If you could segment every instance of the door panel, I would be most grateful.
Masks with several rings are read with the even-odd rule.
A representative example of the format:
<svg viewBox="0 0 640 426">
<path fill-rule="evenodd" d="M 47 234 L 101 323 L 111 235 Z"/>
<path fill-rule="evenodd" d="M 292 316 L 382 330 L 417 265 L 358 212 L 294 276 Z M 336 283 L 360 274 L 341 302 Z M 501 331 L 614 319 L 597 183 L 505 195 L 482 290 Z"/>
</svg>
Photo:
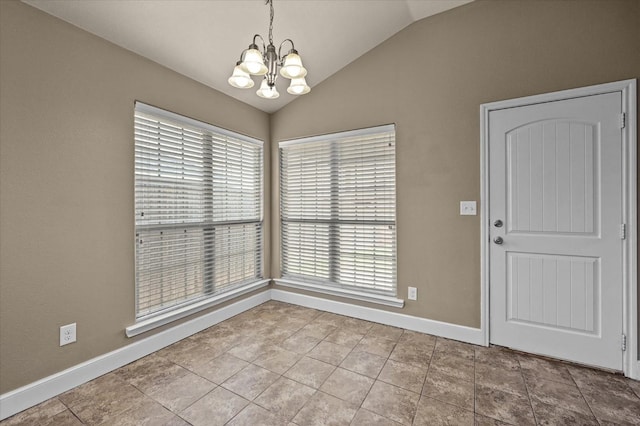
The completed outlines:
<svg viewBox="0 0 640 426">
<path fill-rule="evenodd" d="M 489 205 L 491 225 L 490 268 L 490 339 L 493 343 L 526 351 L 613 369 L 622 369 L 622 352 L 618 344 L 622 329 L 622 241 L 619 234 L 622 217 L 622 135 L 618 123 L 622 100 L 620 91 L 605 94 L 491 111 L 489 117 Z M 499 227 L 492 225 L 499 219 L 505 224 Z M 492 242 L 499 237 L 503 244 Z"/>
</svg>

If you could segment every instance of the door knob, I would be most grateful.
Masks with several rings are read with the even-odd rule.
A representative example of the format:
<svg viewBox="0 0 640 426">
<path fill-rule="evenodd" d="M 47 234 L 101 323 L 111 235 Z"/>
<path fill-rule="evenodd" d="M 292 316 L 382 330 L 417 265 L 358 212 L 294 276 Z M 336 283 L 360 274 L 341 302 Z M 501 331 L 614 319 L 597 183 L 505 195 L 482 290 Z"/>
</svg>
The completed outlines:
<svg viewBox="0 0 640 426">
<path fill-rule="evenodd" d="M 495 227 L 499 228 L 503 226 L 503 222 L 499 219 L 495 221 L 494 224 Z"/>
<path fill-rule="evenodd" d="M 504 241 L 503 240 L 501 237 L 497 237 L 494 239 L 494 243 L 500 245 L 502 245 Z"/>
</svg>

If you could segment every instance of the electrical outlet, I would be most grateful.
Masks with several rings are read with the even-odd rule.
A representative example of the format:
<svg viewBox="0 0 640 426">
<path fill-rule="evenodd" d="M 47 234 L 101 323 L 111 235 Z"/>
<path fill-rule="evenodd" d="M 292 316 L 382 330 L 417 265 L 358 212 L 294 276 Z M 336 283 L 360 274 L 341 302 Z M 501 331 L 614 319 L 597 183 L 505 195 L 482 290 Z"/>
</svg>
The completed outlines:
<svg viewBox="0 0 640 426">
<path fill-rule="evenodd" d="M 65 325 L 60 327 L 60 346 L 66 345 L 71 343 L 76 342 L 76 322 L 71 324 Z"/>
<path fill-rule="evenodd" d="M 411 300 L 417 300 L 417 288 L 415 287 L 408 287 L 408 299 Z"/>
</svg>

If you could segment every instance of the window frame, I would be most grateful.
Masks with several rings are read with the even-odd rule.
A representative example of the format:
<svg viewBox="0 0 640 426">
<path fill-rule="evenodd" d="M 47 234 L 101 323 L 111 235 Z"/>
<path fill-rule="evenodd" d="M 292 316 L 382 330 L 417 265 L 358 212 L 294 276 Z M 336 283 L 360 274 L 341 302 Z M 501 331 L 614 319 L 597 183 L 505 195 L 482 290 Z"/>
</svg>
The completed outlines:
<svg viewBox="0 0 640 426">
<path fill-rule="evenodd" d="M 280 266 L 281 278 L 275 278 L 276 284 L 375 303 L 396 307 L 404 307 L 404 300 L 397 298 L 398 291 L 397 280 L 397 225 L 396 218 L 397 214 L 396 167 L 395 140 L 396 130 L 394 124 L 385 125 L 289 140 L 279 142 L 278 146 L 280 174 L 279 188 L 280 200 L 279 206 L 280 244 Z M 329 242 L 327 258 L 328 266 L 328 277 L 315 279 L 309 276 L 294 274 L 287 274 L 286 257 L 286 222 L 296 222 L 290 218 L 285 218 L 285 212 L 286 208 L 284 198 L 285 184 L 284 155 L 283 150 L 296 145 L 313 144 L 325 144 L 330 152 L 329 173 L 331 182 L 330 187 L 331 198 L 336 197 L 343 188 L 338 189 L 337 176 L 342 163 L 338 160 L 335 154 L 337 144 L 353 142 L 357 145 L 358 141 L 362 142 L 368 136 L 381 135 L 385 133 L 393 133 L 393 151 L 392 155 L 393 165 L 393 219 L 391 223 L 389 221 L 355 220 L 355 224 L 368 226 L 392 226 L 393 244 L 393 292 L 375 290 L 375 285 L 368 290 L 362 286 L 341 283 L 336 280 L 337 268 L 331 265 L 332 261 L 340 258 L 341 254 L 336 254 L 336 240 L 338 233 L 337 228 L 350 221 L 340 220 L 334 210 L 335 200 L 331 204 L 331 218 L 326 220 L 319 219 L 317 223 L 325 224 L 331 229 L 335 229 L 328 238 L 335 240 Z M 343 251 L 342 256 L 351 252 Z"/>
<path fill-rule="evenodd" d="M 192 215 L 182 220 L 171 219 L 166 223 L 162 223 L 162 218 L 150 225 L 136 215 L 135 226 L 136 246 L 135 255 L 135 324 L 126 328 L 126 335 L 131 337 L 231 299 L 267 285 L 270 280 L 264 278 L 264 202 L 264 142 L 257 139 L 136 101 L 134 108 L 134 122 L 138 125 L 139 115 L 168 123 L 181 129 L 183 133 L 195 129 L 202 134 L 202 151 L 198 151 L 203 165 L 201 190 L 200 195 L 206 205 L 205 212 L 195 215 L 203 217 L 191 224 Z M 204 247 L 196 250 L 201 253 L 201 286 L 196 296 L 141 315 L 139 309 L 140 293 L 138 263 L 138 236 L 140 231 L 157 232 L 164 229 L 192 228 L 201 231 Z M 259 180 L 259 187 L 252 190 L 251 197 L 259 196 L 259 200 L 252 198 L 258 217 L 250 220 L 238 217 L 224 220 L 227 216 L 220 218 L 220 213 L 229 215 L 226 210 L 230 206 L 235 206 L 232 202 L 215 211 L 209 211 L 215 196 L 214 174 L 224 171 L 224 165 L 230 164 L 223 160 L 221 168 L 216 169 L 214 163 L 208 156 L 220 149 L 224 151 L 234 148 L 234 144 L 249 147 L 253 145 L 257 146 L 257 160 L 250 163 L 249 167 L 258 168 L 255 178 Z M 225 232 L 246 232 L 246 226 L 256 226 L 256 234 L 254 275 L 255 279 L 249 277 L 238 283 L 222 285 L 222 291 L 215 293 L 209 272 L 215 255 L 208 235 L 215 226 Z M 144 181 L 136 163 L 134 170 L 134 179 L 136 186 Z M 137 212 L 138 203 L 145 199 L 136 189 L 134 197 Z M 136 153 L 136 162 L 139 158 L 138 150 L 142 150 L 136 133 L 135 139 Z M 216 140 L 224 141 L 224 145 L 215 145 Z M 181 194 L 179 192 L 174 199 L 179 200 Z M 232 230 L 234 226 L 240 226 L 240 230 Z M 190 207 L 183 210 L 189 214 Z M 163 125 L 158 124 L 158 130 Z"/>
</svg>

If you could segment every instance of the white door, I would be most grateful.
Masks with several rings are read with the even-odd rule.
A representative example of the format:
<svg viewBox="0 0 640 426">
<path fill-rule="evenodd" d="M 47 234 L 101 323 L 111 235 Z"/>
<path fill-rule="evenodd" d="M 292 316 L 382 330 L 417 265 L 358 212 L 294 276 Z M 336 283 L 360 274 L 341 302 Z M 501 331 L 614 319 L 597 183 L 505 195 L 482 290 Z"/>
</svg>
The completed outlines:
<svg viewBox="0 0 640 426">
<path fill-rule="evenodd" d="M 621 92 L 608 93 L 491 111 L 489 115 L 489 189 L 490 247 L 489 251 L 490 303 L 490 342 L 498 345 L 601 367 L 622 370 L 621 340 L 623 315 L 622 236 L 622 134 L 619 121 L 622 107 Z"/>
</svg>

